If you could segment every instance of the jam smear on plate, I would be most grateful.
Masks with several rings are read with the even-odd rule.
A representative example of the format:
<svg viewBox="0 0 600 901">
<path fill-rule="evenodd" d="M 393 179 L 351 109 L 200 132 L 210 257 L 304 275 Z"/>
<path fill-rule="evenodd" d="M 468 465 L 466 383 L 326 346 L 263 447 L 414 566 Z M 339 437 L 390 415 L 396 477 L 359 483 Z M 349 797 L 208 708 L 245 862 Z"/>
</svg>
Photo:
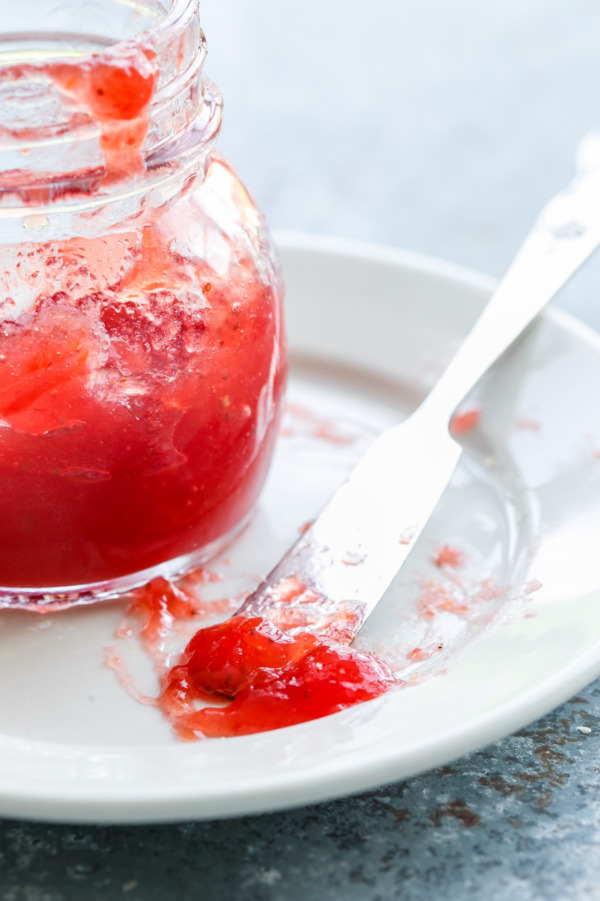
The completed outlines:
<svg viewBox="0 0 600 901">
<path fill-rule="evenodd" d="M 477 405 L 463 406 L 454 414 L 450 422 L 450 431 L 453 436 L 460 436 L 466 434 L 474 430 L 479 425 L 482 413 L 481 407 Z"/>
<path fill-rule="evenodd" d="M 369 653 L 356 651 L 342 645 L 331 645 L 308 632 L 289 637 L 265 618 L 236 616 L 218 625 L 199 630 L 188 644 L 178 664 L 171 668 L 164 679 L 159 705 L 181 739 L 236 736 L 272 730 L 317 719 L 379 696 L 398 682 L 388 666 Z M 212 698 L 233 700 L 226 706 L 195 709 L 195 700 L 205 701 Z"/>
<path fill-rule="evenodd" d="M 160 681 L 160 693 L 156 700 L 143 696 L 143 703 L 158 707 L 181 740 L 235 736 L 273 730 L 323 717 L 379 696 L 401 682 L 388 666 L 374 655 L 346 647 L 343 626 L 339 630 L 326 629 L 320 635 L 298 630 L 289 634 L 264 617 L 235 615 L 220 623 L 198 629 L 171 666 L 169 650 L 174 636 L 186 634 L 195 617 L 221 615 L 239 604 L 239 599 L 225 599 L 205 603 L 193 594 L 162 577 L 133 592 L 126 614 L 138 620 L 138 635 L 142 646 L 152 659 Z M 130 676 L 124 671 L 119 678 L 131 695 L 140 701 L 140 694 L 134 687 Z M 106 665 L 117 671 L 123 664 L 112 648 Z M 213 581 L 216 577 L 202 569 L 201 582 Z M 124 625 L 117 632 L 131 634 L 131 628 Z M 345 620 L 346 612 L 341 610 L 341 620 Z M 210 705 L 199 708 L 199 703 Z"/>
</svg>

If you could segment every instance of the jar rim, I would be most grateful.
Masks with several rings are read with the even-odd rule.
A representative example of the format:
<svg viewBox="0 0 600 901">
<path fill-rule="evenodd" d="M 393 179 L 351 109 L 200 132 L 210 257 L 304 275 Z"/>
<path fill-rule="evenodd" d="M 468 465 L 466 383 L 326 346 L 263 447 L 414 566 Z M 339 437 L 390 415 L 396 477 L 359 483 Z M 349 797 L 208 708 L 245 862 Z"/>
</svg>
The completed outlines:
<svg viewBox="0 0 600 901">
<path fill-rule="evenodd" d="M 167 13 L 165 17 L 152 28 L 145 30 L 157 35 L 159 40 L 163 38 L 167 39 L 171 31 L 182 23 L 184 24 L 190 20 L 194 14 L 199 13 L 200 0 L 172 0 L 171 8 Z M 144 33 L 143 30 L 140 35 Z"/>
<path fill-rule="evenodd" d="M 120 47 L 135 44 L 141 46 L 150 45 L 157 54 L 159 66 L 166 62 L 160 58 L 161 51 L 168 51 L 169 46 L 184 35 L 196 23 L 199 38 L 194 64 L 198 70 L 202 67 L 206 54 L 206 46 L 204 34 L 200 25 L 200 0 L 171 0 L 170 7 L 156 23 L 129 34 L 112 39 L 95 36 L 98 46 L 77 52 L 77 58 L 81 63 L 99 54 L 118 52 Z M 16 33 L 4 32 L 0 25 L 0 37 L 38 40 L 46 35 L 51 39 L 57 36 L 58 32 L 33 29 Z M 0 52 L 0 73 L 4 69 L 13 67 L 11 57 L 5 63 Z M 62 56 L 72 56 L 57 49 L 52 55 L 53 59 L 59 61 Z M 89 35 L 72 34 L 73 38 L 80 39 Z M 165 86 L 159 83 L 156 93 Z M 109 0 L 118 4 L 120 0 Z"/>
<path fill-rule="evenodd" d="M 168 40 L 175 30 L 190 23 L 195 16 L 199 16 L 200 0 L 171 0 L 170 7 L 155 24 L 133 33 L 128 37 L 122 38 L 118 37 L 113 40 L 106 39 L 104 47 L 113 47 L 118 44 L 133 40 L 138 40 L 146 35 L 151 36 L 154 44 L 161 44 Z M 91 54 L 98 52 L 92 49 Z M 0 35 L 4 30 L 0 28 Z"/>
<path fill-rule="evenodd" d="M 147 108 L 147 124 L 145 136 L 139 147 L 141 169 L 117 180 L 107 181 L 102 176 L 101 128 L 86 109 L 84 118 L 69 102 L 40 134 L 30 127 L 35 118 L 23 118 L 23 131 L 3 129 L 8 138 L 0 143 L 0 225 L 23 214 L 25 206 L 38 222 L 43 210 L 53 209 L 53 220 L 62 211 L 105 209 L 112 201 L 135 197 L 135 207 L 151 185 L 162 185 L 158 194 L 199 168 L 211 149 L 220 127 L 221 113 L 221 95 L 202 72 L 206 51 L 205 39 L 200 25 L 199 0 L 173 0 L 168 11 L 155 6 L 156 13 L 165 15 L 154 24 L 109 43 L 97 36 L 98 48 L 83 44 L 77 52 L 77 65 L 88 65 L 88 61 L 99 55 L 118 56 L 122 48 L 136 47 L 136 52 L 154 51 L 157 75 L 153 93 Z M 60 62 L 64 45 L 59 43 L 50 60 Z M 26 168 L 27 184 L 19 182 L 21 165 Z M 85 37 L 66 31 L 66 37 L 79 41 Z M 22 33 L 19 38 L 25 41 L 27 50 L 29 35 Z M 38 40 L 43 33 L 31 33 L 31 40 Z M 47 77 L 43 62 L 37 70 Z M 78 170 L 73 163 L 73 159 L 81 160 Z M 53 35 L 45 33 L 52 45 Z"/>
</svg>

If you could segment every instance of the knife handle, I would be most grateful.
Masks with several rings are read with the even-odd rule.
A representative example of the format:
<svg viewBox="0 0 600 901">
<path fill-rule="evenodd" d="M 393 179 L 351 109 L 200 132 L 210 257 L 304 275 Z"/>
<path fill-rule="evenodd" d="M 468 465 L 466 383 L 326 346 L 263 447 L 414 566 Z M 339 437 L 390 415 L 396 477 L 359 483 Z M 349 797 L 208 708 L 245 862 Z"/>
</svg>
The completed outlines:
<svg viewBox="0 0 600 901">
<path fill-rule="evenodd" d="M 478 320 L 444 373 L 421 406 L 422 411 L 449 421 L 456 408 L 483 375 L 600 244 L 600 131 L 591 133 L 580 143 L 577 156 L 578 170 L 574 181 L 545 206 L 515 259 Z"/>
</svg>

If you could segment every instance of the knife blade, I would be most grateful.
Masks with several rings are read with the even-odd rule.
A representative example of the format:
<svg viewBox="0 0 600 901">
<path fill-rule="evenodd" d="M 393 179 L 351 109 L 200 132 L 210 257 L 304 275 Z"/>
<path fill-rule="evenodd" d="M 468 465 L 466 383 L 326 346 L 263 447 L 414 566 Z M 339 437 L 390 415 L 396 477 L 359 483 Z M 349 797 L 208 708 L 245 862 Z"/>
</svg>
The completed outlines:
<svg viewBox="0 0 600 901">
<path fill-rule="evenodd" d="M 494 362 L 500 357 L 576 270 L 600 244 L 600 132 L 593 132 L 582 141 L 578 150 L 578 170 L 574 181 L 545 206 L 516 258 L 453 360 L 420 407 L 403 423 L 382 433 L 312 524 L 237 611 L 237 615 L 266 617 L 288 632 L 309 631 L 350 643 L 402 566 L 434 510 L 460 459 L 462 448 L 448 432 L 453 412 Z"/>
</svg>

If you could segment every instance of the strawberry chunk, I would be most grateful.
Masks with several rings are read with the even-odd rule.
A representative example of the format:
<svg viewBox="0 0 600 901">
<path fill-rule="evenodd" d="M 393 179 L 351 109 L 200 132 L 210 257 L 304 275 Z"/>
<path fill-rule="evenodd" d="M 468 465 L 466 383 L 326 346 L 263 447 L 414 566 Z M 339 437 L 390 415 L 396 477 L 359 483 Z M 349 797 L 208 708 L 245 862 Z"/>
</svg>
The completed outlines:
<svg viewBox="0 0 600 901">
<path fill-rule="evenodd" d="M 257 617 L 251 618 L 236 616 L 218 625 L 202 629 L 193 637 L 186 648 L 185 655 L 190 683 L 199 692 L 234 697 L 261 668 L 279 668 L 290 663 L 296 663 L 318 643 L 316 637 L 305 632 L 295 638 L 284 634 L 268 620 Z"/>
<path fill-rule="evenodd" d="M 319 645 L 296 662 L 290 663 L 278 670 L 264 669 L 258 670 L 247 685 L 241 689 L 231 704 L 223 708 L 208 707 L 178 718 L 177 725 L 179 729 L 199 733 L 206 737 L 236 736 L 272 730 L 323 717 L 379 696 L 391 688 L 397 681 L 387 665 L 370 654 L 356 652 L 349 648 Z"/>
</svg>

